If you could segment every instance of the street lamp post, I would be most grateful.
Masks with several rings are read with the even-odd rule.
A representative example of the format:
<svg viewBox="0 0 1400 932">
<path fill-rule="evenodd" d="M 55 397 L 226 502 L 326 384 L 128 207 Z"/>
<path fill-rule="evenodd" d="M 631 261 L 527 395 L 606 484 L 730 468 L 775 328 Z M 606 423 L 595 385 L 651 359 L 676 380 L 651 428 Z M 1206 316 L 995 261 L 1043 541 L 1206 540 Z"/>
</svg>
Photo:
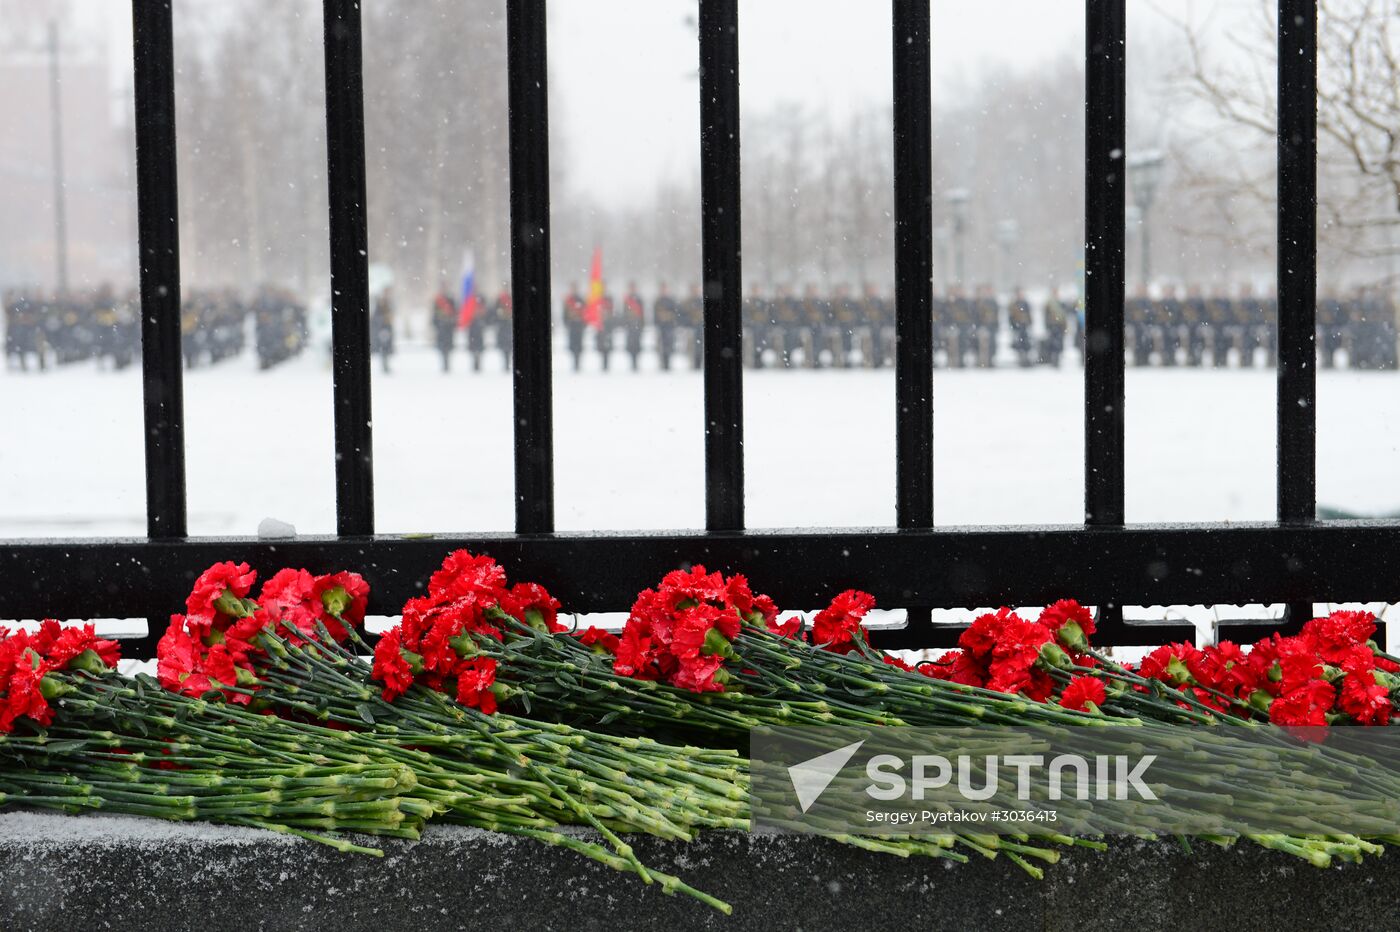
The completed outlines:
<svg viewBox="0 0 1400 932">
<path fill-rule="evenodd" d="M 962 288 L 965 283 L 965 253 L 964 244 L 967 225 L 967 208 L 970 195 L 966 188 L 956 188 L 947 192 L 945 198 L 949 206 L 952 223 L 952 232 L 955 261 L 956 284 Z"/>
<path fill-rule="evenodd" d="M 51 117 L 51 136 L 53 175 L 53 206 L 54 214 L 57 288 L 62 291 L 68 288 L 68 269 L 65 177 L 64 172 L 60 86 L 61 88 L 58 22 L 51 19 L 48 24 L 48 43 Z"/>
<path fill-rule="evenodd" d="M 1127 166 L 1133 192 L 1133 201 L 1138 210 L 1141 223 L 1140 238 L 1140 276 L 1143 287 L 1147 287 L 1151 277 L 1150 212 L 1161 179 L 1165 158 L 1159 150 L 1148 150 L 1128 159 Z"/>
<path fill-rule="evenodd" d="M 1012 273 L 1014 269 L 1014 250 L 1019 240 L 1019 223 L 1014 219 L 1004 219 L 997 222 L 995 229 L 995 236 L 1001 248 L 1001 277 L 1006 280 L 998 284 L 1010 285 L 1015 283 L 1009 280 L 1015 277 Z"/>
<path fill-rule="evenodd" d="M 941 270 L 943 278 L 943 286 L 945 290 L 953 282 L 953 272 L 950 253 L 950 243 L 952 236 L 952 232 L 949 226 L 943 225 L 934 230 L 934 236 L 938 245 Z"/>
</svg>

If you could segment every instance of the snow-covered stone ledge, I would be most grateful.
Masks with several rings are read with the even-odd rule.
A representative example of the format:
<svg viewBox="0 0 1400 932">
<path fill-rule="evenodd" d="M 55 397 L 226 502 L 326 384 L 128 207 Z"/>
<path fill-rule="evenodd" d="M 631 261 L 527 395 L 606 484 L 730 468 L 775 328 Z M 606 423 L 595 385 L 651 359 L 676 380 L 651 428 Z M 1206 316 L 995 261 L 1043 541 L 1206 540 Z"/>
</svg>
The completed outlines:
<svg viewBox="0 0 1400 932">
<path fill-rule="evenodd" d="M 726 918 L 689 899 L 674 899 L 570 853 L 487 832 L 447 827 L 431 827 L 417 845 L 388 842 L 383 860 L 335 852 L 316 844 L 251 830 L 100 816 L 76 817 L 14 812 L 0 815 L 0 926 L 7 930 L 257 930 L 332 929 L 338 932 L 409 930 L 487 929 L 893 929 L 1278 928 L 1365 928 L 1400 909 L 1400 863 L 1381 858 L 1323 871 L 1247 844 L 1226 852 L 1201 844 L 1190 858 L 1172 844 L 1123 842 L 1104 853 L 1072 851 L 1037 882 L 1006 861 L 960 864 L 874 855 L 812 837 L 709 834 L 690 846 L 636 838 L 641 856 L 732 902 L 735 914 Z"/>
</svg>

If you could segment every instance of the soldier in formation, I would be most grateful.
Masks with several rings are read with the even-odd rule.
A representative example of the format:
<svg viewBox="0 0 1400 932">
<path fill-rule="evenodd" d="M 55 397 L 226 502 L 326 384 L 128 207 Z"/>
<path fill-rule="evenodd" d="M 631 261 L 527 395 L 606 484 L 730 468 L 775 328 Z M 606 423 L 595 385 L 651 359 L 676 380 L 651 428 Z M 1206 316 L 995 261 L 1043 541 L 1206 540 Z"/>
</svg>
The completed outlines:
<svg viewBox="0 0 1400 932">
<path fill-rule="evenodd" d="M 390 374 L 390 361 L 396 350 L 395 309 L 391 288 L 385 286 L 373 300 L 370 318 L 370 345 L 371 353 L 380 357 L 383 374 Z"/>
<path fill-rule="evenodd" d="M 288 289 L 265 287 L 260 289 L 253 303 L 255 349 L 260 370 L 270 369 L 300 355 L 308 345 L 309 338 L 306 308 Z"/>
<path fill-rule="evenodd" d="M 630 359 L 632 372 L 639 371 L 643 344 L 642 339 L 645 327 L 645 306 L 635 281 L 628 283 L 627 291 L 623 298 L 617 326 L 623 331 L 625 349 Z"/>
<path fill-rule="evenodd" d="M 40 370 L 92 360 L 101 369 L 122 370 L 140 360 L 141 334 L 140 294 L 133 288 L 121 291 L 105 284 L 89 290 L 46 293 L 38 289 L 15 289 L 5 293 L 3 315 L 7 366 L 21 370 Z M 190 289 L 180 300 L 181 344 L 185 367 L 193 369 L 209 366 L 240 356 L 247 347 L 249 317 L 254 318 L 255 346 L 263 369 L 298 354 L 306 343 L 306 310 L 296 298 L 283 289 L 263 287 L 248 302 L 232 289 Z"/>
<path fill-rule="evenodd" d="M 458 310 L 454 299 L 445 282 L 440 287 L 433 299 L 430 309 L 430 321 L 434 337 L 434 343 L 441 360 L 441 371 L 447 374 L 450 370 L 450 359 L 458 326 Z M 479 370 L 480 352 L 474 356 L 475 369 Z"/>
</svg>

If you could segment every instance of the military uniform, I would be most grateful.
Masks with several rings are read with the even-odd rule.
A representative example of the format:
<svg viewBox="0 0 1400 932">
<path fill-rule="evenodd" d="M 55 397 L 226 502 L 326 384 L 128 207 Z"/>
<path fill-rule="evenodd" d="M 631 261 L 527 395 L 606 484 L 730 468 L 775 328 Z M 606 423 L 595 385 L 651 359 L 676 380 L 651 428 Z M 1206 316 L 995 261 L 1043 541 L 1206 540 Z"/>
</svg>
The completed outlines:
<svg viewBox="0 0 1400 932">
<path fill-rule="evenodd" d="M 863 359 L 865 366 L 878 368 L 888 365 L 893 365 L 897 346 L 897 333 L 893 316 L 893 302 L 885 300 L 873 286 L 866 286 L 861 304 L 862 317 L 869 331 L 868 348 L 870 354 Z"/>
<path fill-rule="evenodd" d="M 989 368 L 993 366 L 997 348 L 1000 318 L 1000 309 L 995 296 L 989 285 L 979 288 L 975 305 L 976 329 L 975 345 L 977 366 L 981 368 Z"/>
<path fill-rule="evenodd" d="M 849 365 L 856 338 L 856 332 L 861 320 L 861 306 L 844 285 L 839 287 L 831 300 L 827 301 L 826 342 L 830 351 L 833 365 L 843 368 Z"/>
<path fill-rule="evenodd" d="M 1198 288 L 1193 286 L 1188 289 L 1186 298 L 1181 302 L 1181 319 L 1186 338 L 1186 364 L 1193 367 L 1199 367 L 1202 363 L 1207 342 L 1208 318 L 1207 305 Z"/>
<path fill-rule="evenodd" d="M 768 304 L 756 285 L 743 300 L 741 308 L 742 328 L 743 364 L 754 368 L 762 368 L 764 364 L 764 354 L 768 347 L 769 310 Z"/>
<path fill-rule="evenodd" d="M 664 371 L 669 371 L 671 364 L 671 356 L 675 348 L 676 332 L 679 322 L 679 308 L 676 301 L 667 292 L 664 282 L 653 306 L 653 320 L 657 335 L 657 349 L 660 367 Z"/>
<path fill-rule="evenodd" d="M 465 330 L 466 346 L 472 361 L 473 372 L 480 372 L 486 345 L 486 333 L 490 325 L 490 309 L 484 299 L 478 299 L 473 295 L 472 312 L 468 320 L 462 321 L 459 316 L 457 327 Z"/>
<path fill-rule="evenodd" d="M 702 365 L 704 311 L 703 299 L 697 286 L 692 286 L 689 294 L 680 307 L 681 321 L 690 333 L 690 355 L 692 369 L 699 370 Z"/>
<path fill-rule="evenodd" d="M 1125 322 L 1131 337 L 1132 361 L 1134 366 L 1145 366 L 1150 364 L 1150 358 L 1154 340 L 1155 315 L 1150 298 L 1144 290 L 1139 290 L 1135 295 L 1128 299 L 1125 305 Z"/>
<path fill-rule="evenodd" d="M 1330 294 L 1319 303 L 1316 309 L 1317 343 L 1321 359 L 1321 367 L 1325 369 L 1334 369 L 1336 353 L 1342 348 L 1347 312 L 1345 304 L 1335 295 Z"/>
<path fill-rule="evenodd" d="M 970 299 L 956 291 L 948 300 L 950 321 L 949 362 L 953 368 L 963 368 L 966 363 L 966 354 L 975 348 L 976 340 L 976 324 L 975 309 Z"/>
<path fill-rule="evenodd" d="M 1162 296 L 1155 304 L 1160 362 L 1163 366 L 1176 366 L 1183 340 L 1181 334 L 1183 310 L 1181 301 L 1177 299 L 1173 288 L 1167 286 Z"/>
<path fill-rule="evenodd" d="M 952 367 L 952 348 L 956 341 L 955 333 L 951 313 L 951 303 L 946 294 L 935 293 L 932 300 L 932 345 L 935 356 L 939 352 L 944 353 L 944 366 Z"/>
<path fill-rule="evenodd" d="M 580 372 L 582 356 L 584 349 L 584 336 L 587 325 L 585 318 L 585 301 L 575 287 L 564 299 L 563 308 L 563 320 L 565 326 L 568 350 L 571 355 L 573 371 Z"/>
<path fill-rule="evenodd" d="M 631 360 L 631 371 L 636 372 L 639 368 L 639 362 L 642 349 L 642 338 L 645 327 L 645 314 L 642 299 L 634 286 L 628 290 L 623 299 L 618 324 L 624 331 L 625 349 Z"/>
<path fill-rule="evenodd" d="M 1234 311 L 1231 299 L 1223 294 L 1215 294 L 1206 301 L 1208 320 L 1211 332 L 1212 364 L 1215 368 L 1225 367 L 1228 363 L 1228 352 L 1232 342 L 1232 329 L 1234 317 Z"/>
<path fill-rule="evenodd" d="M 801 334 L 803 330 L 801 301 L 785 287 L 780 288 L 778 297 L 773 303 L 771 311 L 774 324 L 770 333 L 775 333 L 780 343 L 780 356 L 782 365 L 786 368 L 793 366 L 793 350 L 801 344 Z"/>
<path fill-rule="evenodd" d="M 441 359 L 441 371 L 447 374 L 450 370 L 450 357 L 454 345 L 458 314 L 454 300 L 444 288 L 434 297 L 431 309 L 431 322 L 434 333 L 434 342 Z M 479 369 L 480 359 L 479 349 L 474 356 L 474 367 Z M 480 322 L 475 318 L 471 324 L 480 328 Z"/>
<path fill-rule="evenodd" d="M 1069 316 L 1066 306 L 1053 292 L 1047 300 L 1043 310 L 1044 336 L 1041 343 L 1040 360 L 1044 364 L 1058 369 L 1064 348 L 1069 326 Z"/>
<path fill-rule="evenodd" d="M 1033 321 L 1031 307 L 1023 294 L 1018 288 L 1007 308 L 1008 323 L 1012 336 L 1012 348 L 1017 358 L 1018 365 L 1023 368 L 1030 367 L 1033 363 L 1031 356 L 1032 342 L 1031 329 Z"/>
<path fill-rule="evenodd" d="M 595 344 L 600 355 L 603 371 L 608 371 L 610 366 L 610 356 L 614 341 L 614 333 L 620 323 L 615 317 L 615 307 L 613 299 L 610 293 L 604 292 L 599 301 L 597 310 L 598 318 L 595 330 Z"/>
<path fill-rule="evenodd" d="M 502 354 L 504 371 L 510 371 L 512 366 L 513 346 L 513 317 L 512 296 L 508 289 L 503 288 L 497 297 L 493 307 L 493 318 L 495 326 L 495 335 L 496 347 Z"/>
<path fill-rule="evenodd" d="M 395 351 L 394 318 L 395 314 L 391 294 L 386 290 L 375 300 L 371 316 L 371 351 L 380 356 L 382 369 L 385 374 L 390 373 L 390 360 Z"/>
<path fill-rule="evenodd" d="M 1263 322 L 1263 310 L 1261 302 L 1247 288 L 1242 290 L 1234 305 L 1234 316 L 1241 368 L 1253 368 L 1255 352 L 1260 346 L 1260 328 Z"/>
</svg>

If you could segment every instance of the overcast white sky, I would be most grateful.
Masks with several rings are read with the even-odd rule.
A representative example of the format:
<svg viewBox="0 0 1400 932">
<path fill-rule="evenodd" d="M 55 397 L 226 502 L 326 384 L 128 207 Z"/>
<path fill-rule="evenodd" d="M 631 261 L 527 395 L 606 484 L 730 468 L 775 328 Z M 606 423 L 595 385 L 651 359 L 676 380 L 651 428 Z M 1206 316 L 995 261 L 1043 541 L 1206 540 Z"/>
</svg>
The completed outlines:
<svg viewBox="0 0 1400 932">
<path fill-rule="evenodd" d="M 698 140 L 695 23 L 696 0 L 554 0 L 550 5 L 551 116 L 567 130 L 570 183 L 589 189 L 601 201 L 652 194 L 658 181 L 696 171 Z M 891 11 L 887 0 L 740 0 L 741 92 L 745 111 L 762 110 L 784 101 L 844 113 L 862 106 L 887 104 L 891 93 Z M 1084 0 L 934 0 L 932 30 L 935 99 L 995 71 L 1026 69 L 1063 55 L 1082 55 L 1084 36 Z M 1203 10 L 1212 15 L 1256 0 L 1129 0 L 1130 36 L 1136 43 L 1162 30 L 1161 7 L 1186 15 Z M 108 0 L 70 0 L 86 23 L 104 24 L 118 58 L 129 51 L 129 5 Z"/>
</svg>

